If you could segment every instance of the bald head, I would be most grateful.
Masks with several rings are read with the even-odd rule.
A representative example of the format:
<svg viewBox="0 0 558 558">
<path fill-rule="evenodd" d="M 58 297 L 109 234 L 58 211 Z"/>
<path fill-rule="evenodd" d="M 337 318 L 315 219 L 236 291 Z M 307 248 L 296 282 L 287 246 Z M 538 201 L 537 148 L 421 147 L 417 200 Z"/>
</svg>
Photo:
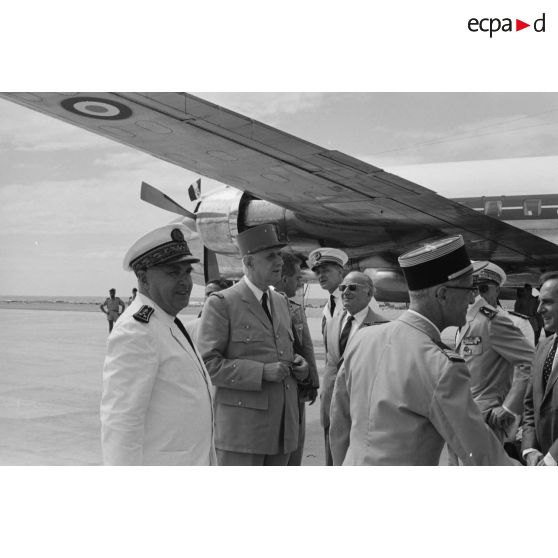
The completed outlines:
<svg viewBox="0 0 558 558">
<path fill-rule="evenodd" d="M 353 316 L 368 306 L 373 296 L 373 283 L 369 276 L 364 273 L 357 271 L 352 271 L 344 278 L 339 288 L 342 292 L 342 297 L 343 307 Z"/>
</svg>

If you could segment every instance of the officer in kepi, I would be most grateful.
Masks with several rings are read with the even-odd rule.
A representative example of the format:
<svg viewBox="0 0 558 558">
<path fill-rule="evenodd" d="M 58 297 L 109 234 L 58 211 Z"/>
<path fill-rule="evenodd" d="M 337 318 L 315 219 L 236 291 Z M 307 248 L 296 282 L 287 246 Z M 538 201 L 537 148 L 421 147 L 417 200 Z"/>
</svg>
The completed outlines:
<svg viewBox="0 0 558 558">
<path fill-rule="evenodd" d="M 449 349 L 441 341 L 441 330 L 449 326 L 464 325 L 468 305 L 473 299 L 473 273 L 476 268 L 469 259 L 461 235 L 435 241 L 400 256 L 399 261 L 409 288 L 410 309 L 390 323 L 363 328 L 356 332 L 343 354 L 347 391 L 334 393 L 334 398 L 343 395 L 347 400 L 341 406 L 350 409 L 350 424 L 349 446 L 342 465 L 438 465 L 445 441 L 463 463 L 469 465 L 513 465 L 496 437 L 485 423 L 471 393 L 468 369 L 462 357 Z"/>
<path fill-rule="evenodd" d="M 289 307 L 284 297 L 269 287 L 280 280 L 282 271 L 281 249 L 286 243 L 279 240 L 274 224 L 263 224 L 241 232 L 237 239 L 245 276 L 236 284 L 228 289 L 215 293 L 207 299 L 202 315 L 199 336 L 201 352 L 216 389 L 216 446 L 219 465 L 288 465 L 290 454 L 298 448 L 299 424 L 299 411 L 297 383 L 305 380 L 309 372 L 306 360 L 294 352 L 294 338 Z"/>
<path fill-rule="evenodd" d="M 213 389 L 202 359 L 177 314 L 188 305 L 193 284 L 191 276 L 192 266 L 200 260 L 192 255 L 184 236 L 190 232 L 184 225 L 171 224 L 156 229 L 139 238 L 128 251 L 124 259 L 124 268 L 135 273 L 138 280 L 138 294 L 118 321 L 108 341 L 103 373 L 102 397 L 100 410 L 103 460 L 105 465 L 217 465 L 214 445 L 213 422 Z"/>
</svg>

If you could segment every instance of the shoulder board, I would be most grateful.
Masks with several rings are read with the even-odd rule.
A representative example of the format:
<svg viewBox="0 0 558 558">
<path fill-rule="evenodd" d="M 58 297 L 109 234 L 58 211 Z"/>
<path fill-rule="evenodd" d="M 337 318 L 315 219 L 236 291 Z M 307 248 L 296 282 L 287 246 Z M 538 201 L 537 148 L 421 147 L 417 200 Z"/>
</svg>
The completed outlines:
<svg viewBox="0 0 558 558">
<path fill-rule="evenodd" d="M 221 299 L 224 299 L 224 295 L 220 292 L 214 292 L 210 293 L 209 297 L 215 296 Z"/>
<path fill-rule="evenodd" d="M 515 316 L 528 320 L 529 320 L 529 317 L 526 315 L 513 311 L 509 310 L 508 313 Z"/>
<path fill-rule="evenodd" d="M 478 310 L 489 319 L 491 320 L 492 319 L 497 315 L 497 311 L 493 310 L 492 309 L 485 306 L 483 306 Z"/>
<path fill-rule="evenodd" d="M 295 301 L 296 300 L 288 299 L 290 304 L 293 306 L 298 307 L 302 306 L 301 305 L 301 304 Z"/>
<path fill-rule="evenodd" d="M 465 359 L 445 345 L 441 340 L 432 339 L 433 343 L 435 343 L 449 360 L 453 362 L 465 362 Z"/>
<path fill-rule="evenodd" d="M 154 309 L 149 306 L 145 305 L 143 305 L 138 312 L 137 312 L 132 316 L 138 321 L 144 323 L 149 323 L 151 317 L 154 312 Z"/>
</svg>

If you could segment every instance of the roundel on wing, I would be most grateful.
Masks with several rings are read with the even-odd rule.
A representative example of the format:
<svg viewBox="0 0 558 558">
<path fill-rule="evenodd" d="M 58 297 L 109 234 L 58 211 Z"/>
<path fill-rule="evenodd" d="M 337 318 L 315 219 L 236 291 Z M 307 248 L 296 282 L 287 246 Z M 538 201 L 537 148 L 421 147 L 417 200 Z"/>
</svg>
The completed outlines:
<svg viewBox="0 0 558 558">
<path fill-rule="evenodd" d="M 83 116 L 105 120 L 120 120 L 129 118 L 132 114 L 132 110 L 127 106 L 119 102 L 95 97 L 71 97 L 62 101 L 61 106 L 70 112 Z"/>
</svg>

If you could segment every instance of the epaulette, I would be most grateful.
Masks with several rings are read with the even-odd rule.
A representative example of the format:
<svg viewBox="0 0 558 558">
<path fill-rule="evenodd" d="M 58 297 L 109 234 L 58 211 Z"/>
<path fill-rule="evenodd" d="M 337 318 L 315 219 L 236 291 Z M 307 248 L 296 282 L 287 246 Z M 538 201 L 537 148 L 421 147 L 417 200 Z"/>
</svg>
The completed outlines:
<svg viewBox="0 0 558 558">
<path fill-rule="evenodd" d="M 385 321 L 378 321 L 372 322 L 364 321 L 362 325 L 366 327 L 369 327 L 375 325 L 379 325 L 387 323 L 389 323 L 389 321 L 387 320 Z"/>
<path fill-rule="evenodd" d="M 138 321 L 144 323 L 149 323 L 149 321 L 151 317 L 155 310 L 151 307 L 147 305 L 143 305 L 138 312 L 137 312 L 132 316 Z"/>
<path fill-rule="evenodd" d="M 288 299 L 288 300 L 291 305 L 299 307 L 302 306 L 301 304 L 296 301 L 292 299 Z"/>
<path fill-rule="evenodd" d="M 440 340 L 432 339 L 432 340 L 441 350 L 450 361 L 455 362 L 465 362 L 465 359 L 459 355 L 459 354 L 452 350 Z"/>
<path fill-rule="evenodd" d="M 524 319 L 529 320 L 529 317 L 526 315 L 519 313 L 515 311 L 511 311 L 511 310 L 507 312 L 510 314 Z"/>
<path fill-rule="evenodd" d="M 497 315 L 497 311 L 494 310 L 485 306 L 482 306 L 479 311 L 489 319 L 491 320 L 492 319 Z"/>
<path fill-rule="evenodd" d="M 210 293 L 209 297 L 214 296 L 216 296 L 221 299 L 224 299 L 224 295 L 220 292 L 213 292 L 211 293 Z"/>
</svg>

